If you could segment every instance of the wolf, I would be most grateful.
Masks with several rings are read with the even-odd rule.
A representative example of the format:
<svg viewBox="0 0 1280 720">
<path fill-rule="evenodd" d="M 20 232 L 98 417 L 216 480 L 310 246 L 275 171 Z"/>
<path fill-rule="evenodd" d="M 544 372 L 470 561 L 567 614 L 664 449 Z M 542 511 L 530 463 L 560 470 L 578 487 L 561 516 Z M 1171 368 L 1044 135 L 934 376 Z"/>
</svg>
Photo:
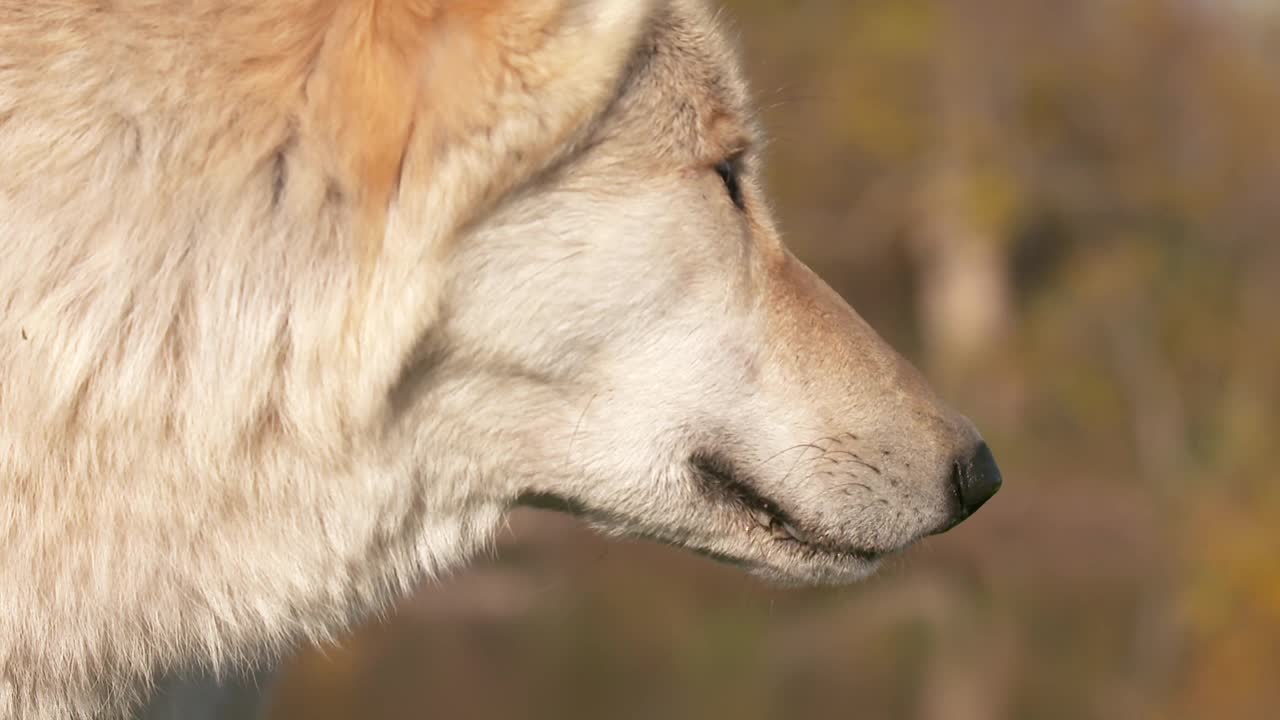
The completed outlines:
<svg viewBox="0 0 1280 720">
<path fill-rule="evenodd" d="M 298 642 L 322 640 L 483 549 L 509 509 L 522 504 L 565 509 L 606 532 L 667 542 L 788 583 L 848 583 L 870 575 L 884 557 L 972 515 L 1003 483 L 991 452 L 969 421 L 946 406 L 908 363 L 782 244 L 761 188 L 761 137 L 737 59 L 711 9 L 693 0 L 0 0 L 0 717 L 31 720 L 118 716 L 137 705 L 160 674 L 194 669 L 217 672 L 260 661 Z"/>
</svg>

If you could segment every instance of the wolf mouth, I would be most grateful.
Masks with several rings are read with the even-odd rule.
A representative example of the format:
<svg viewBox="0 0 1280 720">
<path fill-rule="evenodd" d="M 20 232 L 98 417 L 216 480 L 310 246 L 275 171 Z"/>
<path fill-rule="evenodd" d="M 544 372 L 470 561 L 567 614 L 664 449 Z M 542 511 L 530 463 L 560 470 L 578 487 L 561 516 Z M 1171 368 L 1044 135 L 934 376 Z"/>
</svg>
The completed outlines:
<svg viewBox="0 0 1280 720">
<path fill-rule="evenodd" d="M 729 461 L 720 454 L 700 452 L 691 456 L 689 462 L 704 492 L 712 501 L 730 505 L 738 511 L 752 530 L 766 533 L 770 540 L 809 556 L 825 556 L 829 558 L 870 562 L 880 558 L 882 553 L 867 549 L 831 541 L 828 537 L 798 522 L 775 501 L 762 494 L 750 480 Z"/>
</svg>

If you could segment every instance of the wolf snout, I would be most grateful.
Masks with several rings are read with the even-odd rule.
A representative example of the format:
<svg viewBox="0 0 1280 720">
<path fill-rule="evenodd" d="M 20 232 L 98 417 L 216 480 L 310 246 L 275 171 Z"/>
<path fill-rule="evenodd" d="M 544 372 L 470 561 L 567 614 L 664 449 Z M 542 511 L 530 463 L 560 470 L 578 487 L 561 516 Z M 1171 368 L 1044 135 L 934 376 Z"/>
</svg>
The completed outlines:
<svg viewBox="0 0 1280 720">
<path fill-rule="evenodd" d="M 974 449 L 956 460 L 953 464 L 950 481 L 957 502 L 953 516 L 947 524 L 937 532 L 943 532 L 958 524 L 970 516 L 998 492 L 1002 484 L 1002 476 L 992 452 L 986 443 L 980 441 Z"/>
</svg>

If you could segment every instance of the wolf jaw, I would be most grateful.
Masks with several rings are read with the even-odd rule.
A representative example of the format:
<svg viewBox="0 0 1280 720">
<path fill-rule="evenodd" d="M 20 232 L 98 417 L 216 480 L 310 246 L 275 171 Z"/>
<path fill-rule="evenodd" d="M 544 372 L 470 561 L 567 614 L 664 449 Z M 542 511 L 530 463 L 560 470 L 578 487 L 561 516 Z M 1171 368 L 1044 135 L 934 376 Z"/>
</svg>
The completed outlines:
<svg viewBox="0 0 1280 720">
<path fill-rule="evenodd" d="M 737 509 L 753 532 L 764 532 L 770 540 L 793 548 L 798 554 L 808 557 L 823 556 L 832 562 L 849 561 L 871 563 L 879 560 L 884 553 L 870 549 L 844 544 L 817 530 L 797 528 L 798 522 L 775 501 L 763 496 L 746 477 L 724 456 L 707 453 L 698 453 L 691 457 L 689 462 L 710 502 L 729 504 Z"/>
</svg>

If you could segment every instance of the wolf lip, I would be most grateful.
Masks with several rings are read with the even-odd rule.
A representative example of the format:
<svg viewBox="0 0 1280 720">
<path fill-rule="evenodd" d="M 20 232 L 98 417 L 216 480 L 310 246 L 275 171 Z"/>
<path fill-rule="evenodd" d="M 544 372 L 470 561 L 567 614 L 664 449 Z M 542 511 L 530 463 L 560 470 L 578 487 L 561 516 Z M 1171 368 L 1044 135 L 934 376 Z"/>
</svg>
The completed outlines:
<svg viewBox="0 0 1280 720">
<path fill-rule="evenodd" d="M 748 517 L 776 541 L 798 546 L 806 552 L 870 561 L 878 558 L 880 553 L 866 549 L 839 545 L 815 539 L 815 534 L 803 531 L 777 503 L 760 494 L 750 482 L 744 479 L 729 462 L 718 456 L 710 454 L 696 454 L 690 458 L 690 463 L 703 483 L 703 490 L 715 499 L 732 504 L 743 510 Z"/>
<path fill-rule="evenodd" d="M 775 520 L 769 524 L 768 528 L 774 538 L 781 540 L 791 540 L 807 544 L 807 541 L 803 539 L 793 525 L 787 522 Z"/>
</svg>

